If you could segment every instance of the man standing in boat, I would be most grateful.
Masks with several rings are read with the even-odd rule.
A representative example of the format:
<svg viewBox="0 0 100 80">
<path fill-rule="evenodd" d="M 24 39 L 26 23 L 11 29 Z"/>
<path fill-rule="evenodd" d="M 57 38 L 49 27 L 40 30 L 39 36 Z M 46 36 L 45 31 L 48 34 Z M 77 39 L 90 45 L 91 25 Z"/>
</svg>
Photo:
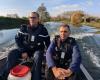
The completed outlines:
<svg viewBox="0 0 100 80">
<path fill-rule="evenodd" d="M 36 12 L 31 12 L 29 16 L 29 25 L 21 25 L 20 29 L 15 37 L 15 40 L 18 47 L 18 49 L 12 50 L 9 54 L 7 60 L 6 71 L 4 72 L 8 74 L 5 75 L 6 79 L 8 75 L 10 70 L 11 69 L 18 64 L 17 63 L 17 62 L 20 58 L 25 59 L 32 57 L 34 58 L 32 69 L 32 80 L 41 80 L 41 72 L 42 62 L 43 54 L 46 47 L 47 49 L 50 43 L 50 35 L 49 37 L 47 29 L 43 26 L 45 25 L 39 23 L 39 14 Z"/>
<path fill-rule="evenodd" d="M 80 79 L 76 79 L 76 74 L 80 69 L 81 57 L 79 49 L 77 43 L 75 39 L 71 37 L 69 37 L 70 33 L 70 29 L 69 25 L 65 24 L 64 24 L 60 26 L 59 32 L 60 34 L 56 36 L 55 37 L 53 41 L 51 43 L 47 51 L 46 55 L 46 59 L 49 70 L 47 77 L 47 80 L 78 80 Z"/>
</svg>

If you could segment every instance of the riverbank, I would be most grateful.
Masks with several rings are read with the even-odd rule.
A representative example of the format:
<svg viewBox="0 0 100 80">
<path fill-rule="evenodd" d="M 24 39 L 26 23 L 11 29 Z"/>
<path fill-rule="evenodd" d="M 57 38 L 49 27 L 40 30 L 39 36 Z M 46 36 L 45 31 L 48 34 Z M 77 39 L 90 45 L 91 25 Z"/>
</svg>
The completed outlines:
<svg viewBox="0 0 100 80">
<path fill-rule="evenodd" d="M 100 22 L 88 22 L 90 23 L 86 22 L 81 24 L 83 25 L 90 26 L 95 28 L 99 28 L 100 30 Z"/>
<path fill-rule="evenodd" d="M 0 30 L 3 29 L 10 29 L 17 28 L 22 24 L 27 24 L 28 22 L 28 20 L 20 18 L 14 18 L 4 17 L 0 17 Z"/>
</svg>

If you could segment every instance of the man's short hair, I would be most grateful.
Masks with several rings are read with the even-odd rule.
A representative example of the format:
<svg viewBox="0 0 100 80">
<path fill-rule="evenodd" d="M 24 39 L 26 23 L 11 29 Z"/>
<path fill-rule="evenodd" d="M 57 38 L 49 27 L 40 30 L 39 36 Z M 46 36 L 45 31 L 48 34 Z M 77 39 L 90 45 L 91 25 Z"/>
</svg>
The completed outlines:
<svg viewBox="0 0 100 80">
<path fill-rule="evenodd" d="M 32 14 L 36 14 L 39 19 L 39 14 L 36 12 L 31 12 L 29 16 L 29 18 Z"/>
<path fill-rule="evenodd" d="M 67 24 L 63 24 L 59 27 L 67 27 L 69 30 L 70 32 L 70 26 Z"/>
</svg>

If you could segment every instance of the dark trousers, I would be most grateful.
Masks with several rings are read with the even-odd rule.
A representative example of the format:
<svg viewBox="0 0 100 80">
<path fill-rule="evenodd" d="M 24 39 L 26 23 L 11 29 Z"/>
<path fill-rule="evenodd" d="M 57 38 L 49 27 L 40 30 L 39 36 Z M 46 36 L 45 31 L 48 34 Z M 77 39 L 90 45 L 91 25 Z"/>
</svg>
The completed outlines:
<svg viewBox="0 0 100 80">
<path fill-rule="evenodd" d="M 5 76 L 4 80 L 6 80 L 6 77 L 7 78 L 9 73 L 12 68 L 18 64 L 19 64 L 19 59 L 21 59 L 21 54 L 19 50 L 17 49 L 13 50 L 9 53 L 9 54 L 5 65 L 0 73 L 1 73 L 0 76 L 1 74 L 4 78 Z M 41 51 L 36 51 L 33 53 L 31 54 L 34 54 L 34 58 L 32 68 L 32 80 L 41 80 L 41 70 L 42 64 L 43 52 Z"/>
<path fill-rule="evenodd" d="M 42 80 L 41 77 L 42 79 L 41 74 L 42 62 L 43 57 L 43 53 L 39 52 L 41 51 L 36 51 L 34 55 L 34 61 L 32 69 L 32 80 Z"/>
<path fill-rule="evenodd" d="M 15 49 L 13 50 L 9 53 L 6 61 L 2 68 L 1 70 L 0 68 L 0 80 L 7 80 L 8 75 L 12 67 L 13 68 L 16 64 L 17 66 L 17 62 L 20 57 L 20 54 L 18 49 Z"/>
</svg>

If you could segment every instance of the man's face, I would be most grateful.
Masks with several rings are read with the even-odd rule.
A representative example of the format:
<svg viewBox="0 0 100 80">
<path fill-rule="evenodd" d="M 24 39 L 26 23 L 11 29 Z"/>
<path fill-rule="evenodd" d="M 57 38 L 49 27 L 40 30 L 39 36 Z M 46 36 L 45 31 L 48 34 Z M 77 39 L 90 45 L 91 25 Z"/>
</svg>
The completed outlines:
<svg viewBox="0 0 100 80">
<path fill-rule="evenodd" d="M 29 22 L 31 26 L 36 26 L 38 24 L 39 20 L 38 16 L 36 14 L 32 13 L 31 13 L 29 17 Z"/>
<path fill-rule="evenodd" d="M 60 27 L 59 32 L 60 30 L 60 36 L 61 40 L 63 40 L 67 39 L 68 36 L 69 38 L 70 33 L 69 29 L 66 27 L 62 27 L 64 26 Z"/>
</svg>

